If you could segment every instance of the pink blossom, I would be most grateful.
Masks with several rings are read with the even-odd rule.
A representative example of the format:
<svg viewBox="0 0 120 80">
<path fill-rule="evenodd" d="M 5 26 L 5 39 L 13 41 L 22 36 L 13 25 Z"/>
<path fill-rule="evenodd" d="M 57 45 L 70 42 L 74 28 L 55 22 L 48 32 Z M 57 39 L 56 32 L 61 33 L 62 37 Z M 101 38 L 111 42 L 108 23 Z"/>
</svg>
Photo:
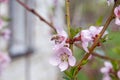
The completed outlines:
<svg viewBox="0 0 120 80">
<path fill-rule="evenodd" d="M 9 1 L 7 0 L 0 0 L 0 3 L 7 3 Z"/>
<path fill-rule="evenodd" d="M 91 38 L 90 31 L 88 30 L 82 30 L 80 34 L 81 36 L 81 40 L 83 49 L 87 52 L 89 52 L 88 47 L 89 42 L 93 41 L 92 40 L 92 36 Z"/>
<path fill-rule="evenodd" d="M 118 78 L 120 79 L 120 69 L 117 73 Z"/>
<path fill-rule="evenodd" d="M 57 66 L 59 67 L 61 71 L 66 71 L 64 70 L 68 69 L 69 66 L 74 66 L 76 62 L 76 60 L 74 56 L 72 56 L 72 51 L 67 47 L 63 47 L 59 48 L 56 52 L 55 50 L 55 53 L 51 59 L 50 62 L 52 65 Z"/>
<path fill-rule="evenodd" d="M 0 52 L 0 72 L 4 70 L 2 69 L 5 69 L 10 62 L 10 59 L 8 55 L 5 54 L 7 53 Z"/>
<path fill-rule="evenodd" d="M 113 2 L 114 4 L 114 0 L 107 0 L 108 6 L 110 6 Z"/>
<path fill-rule="evenodd" d="M 87 30 L 82 30 L 80 34 L 81 38 L 82 45 L 83 49 L 87 52 L 89 52 L 88 48 L 89 44 L 92 44 L 97 36 L 101 31 L 103 28 L 103 26 L 100 27 L 90 26 L 91 27 Z M 104 37 L 107 33 L 107 31 L 105 31 L 104 35 L 101 37 Z"/>
<path fill-rule="evenodd" d="M 111 63 L 107 61 L 105 62 L 104 63 L 104 68 L 103 66 L 100 70 L 100 72 L 104 74 L 103 76 L 103 80 L 111 80 L 110 76 L 109 75 L 109 74 L 113 67 Z"/>
<path fill-rule="evenodd" d="M 115 22 L 115 24 L 120 25 L 120 5 L 114 9 L 114 13 L 116 17 Z"/>
<path fill-rule="evenodd" d="M 112 80 L 110 76 L 108 75 L 104 75 L 102 80 Z"/>
<path fill-rule="evenodd" d="M 57 34 L 53 36 L 51 40 L 54 40 L 55 42 L 54 50 L 55 48 L 56 50 L 66 45 L 68 45 L 66 42 L 66 41 L 68 37 L 67 33 L 65 32 L 63 28 L 59 27 L 56 27 L 57 33 Z"/>
<path fill-rule="evenodd" d="M 103 27 L 103 26 L 98 27 L 94 26 L 90 26 L 89 30 L 91 35 L 93 39 L 102 31 Z M 107 34 L 109 33 L 106 31 L 105 32 L 102 37 L 103 37 Z"/>
<path fill-rule="evenodd" d="M 112 68 L 112 64 L 110 62 L 106 61 L 105 63 L 104 61 L 104 67 L 103 67 L 100 69 L 101 73 L 108 74 Z"/>
</svg>

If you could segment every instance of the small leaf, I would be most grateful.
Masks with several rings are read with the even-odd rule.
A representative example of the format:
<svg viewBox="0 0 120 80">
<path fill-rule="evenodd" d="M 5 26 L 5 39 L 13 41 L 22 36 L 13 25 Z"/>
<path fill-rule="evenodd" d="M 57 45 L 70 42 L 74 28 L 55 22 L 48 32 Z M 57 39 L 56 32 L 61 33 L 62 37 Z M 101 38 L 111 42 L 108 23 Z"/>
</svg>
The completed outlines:
<svg viewBox="0 0 120 80">
<path fill-rule="evenodd" d="M 96 22 L 96 25 L 99 26 L 101 25 L 103 20 L 103 16 L 100 16 Z"/>
<path fill-rule="evenodd" d="M 9 22 L 11 19 L 7 17 L 2 17 L 2 20 Z"/>
<path fill-rule="evenodd" d="M 113 68 L 116 72 L 119 68 L 119 66 L 117 62 L 116 61 L 112 61 Z"/>
<path fill-rule="evenodd" d="M 72 67 L 70 71 L 70 74 L 73 75 L 74 75 L 74 73 L 76 69 L 76 67 Z"/>
<path fill-rule="evenodd" d="M 120 56 L 120 47 L 116 47 L 112 49 L 113 52 L 119 54 Z"/>
<path fill-rule="evenodd" d="M 70 29 L 71 35 L 72 38 L 78 34 L 80 32 L 81 28 L 72 28 Z"/>
<path fill-rule="evenodd" d="M 68 77 L 64 76 L 63 75 L 63 79 L 66 80 L 70 80 Z"/>
<path fill-rule="evenodd" d="M 103 43 L 107 41 L 108 39 L 108 34 L 107 34 L 102 38 L 99 40 Z"/>
<path fill-rule="evenodd" d="M 84 65 L 89 61 L 87 60 L 83 60 L 82 63 L 82 65 Z"/>
<path fill-rule="evenodd" d="M 68 71 L 64 71 L 64 72 L 66 75 L 67 76 L 70 78 L 72 78 L 72 76 L 70 72 Z"/>
</svg>

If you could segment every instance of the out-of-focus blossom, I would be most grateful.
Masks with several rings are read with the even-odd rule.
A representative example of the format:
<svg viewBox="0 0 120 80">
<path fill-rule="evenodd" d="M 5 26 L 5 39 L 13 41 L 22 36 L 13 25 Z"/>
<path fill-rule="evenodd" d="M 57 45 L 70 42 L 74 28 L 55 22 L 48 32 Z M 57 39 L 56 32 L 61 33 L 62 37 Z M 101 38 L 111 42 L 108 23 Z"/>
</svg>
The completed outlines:
<svg viewBox="0 0 120 80">
<path fill-rule="evenodd" d="M 114 0 L 107 0 L 108 6 L 110 6 L 113 2 L 114 4 Z"/>
<path fill-rule="evenodd" d="M 2 33 L 2 37 L 6 40 L 9 40 L 11 32 L 9 29 L 5 29 Z"/>
<path fill-rule="evenodd" d="M 106 74 L 104 75 L 102 80 L 112 80 L 110 76 Z"/>
<path fill-rule="evenodd" d="M 120 25 L 120 5 L 114 9 L 114 13 L 116 17 L 115 20 L 115 24 Z"/>
<path fill-rule="evenodd" d="M 103 80 L 111 80 L 110 76 L 109 75 L 109 74 L 113 67 L 111 63 L 107 61 L 105 62 L 104 63 L 104 68 L 103 66 L 100 70 L 101 73 L 103 73 Z"/>
<path fill-rule="evenodd" d="M 69 66 L 74 66 L 76 62 L 76 60 L 74 56 L 72 55 L 72 51 L 67 47 L 62 47 L 58 49 L 55 53 L 53 57 L 51 58 L 50 63 L 55 66 L 58 66 L 59 67 L 61 71 L 66 71 L 64 70 L 68 69 Z"/>
<path fill-rule="evenodd" d="M 9 1 L 7 0 L 0 0 L 0 3 L 7 3 Z"/>
<path fill-rule="evenodd" d="M 1 72 L 7 67 L 10 62 L 11 61 L 9 56 L 7 55 L 5 54 L 7 53 L 0 52 L 0 72 Z"/>
<path fill-rule="evenodd" d="M 100 69 L 101 73 L 108 74 L 112 68 L 112 64 L 110 62 L 106 61 L 105 63 L 104 61 L 104 67 L 103 67 Z"/>
<path fill-rule="evenodd" d="M 118 78 L 120 79 L 120 69 L 117 73 Z"/>
</svg>

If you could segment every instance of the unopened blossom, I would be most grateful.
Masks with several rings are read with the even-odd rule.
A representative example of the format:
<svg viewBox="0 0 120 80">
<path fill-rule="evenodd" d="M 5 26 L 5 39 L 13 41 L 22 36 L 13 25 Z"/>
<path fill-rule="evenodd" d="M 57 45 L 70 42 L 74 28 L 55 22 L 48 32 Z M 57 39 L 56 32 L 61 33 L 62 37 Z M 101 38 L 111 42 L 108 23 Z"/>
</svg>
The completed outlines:
<svg viewBox="0 0 120 80">
<path fill-rule="evenodd" d="M 103 73 L 103 80 L 111 80 L 110 76 L 109 75 L 109 74 L 113 67 L 111 63 L 107 61 L 105 62 L 104 63 L 104 68 L 103 66 L 100 70 L 101 73 Z"/>
<path fill-rule="evenodd" d="M 120 25 L 120 5 L 114 9 L 114 13 L 116 17 L 115 20 L 115 24 Z"/>
<path fill-rule="evenodd" d="M 6 56 L 6 53 L 0 52 L 0 73 L 7 67 L 10 62 L 10 58 L 7 54 Z"/>
<path fill-rule="evenodd" d="M 55 50 L 55 53 L 51 59 L 50 62 L 52 65 L 57 66 L 59 67 L 61 71 L 66 71 L 64 70 L 68 69 L 69 66 L 74 66 L 76 62 L 76 60 L 74 56 L 72 55 L 72 51 L 67 47 L 63 47 L 59 48 L 56 52 Z"/>
<path fill-rule="evenodd" d="M 120 69 L 117 73 L 118 78 L 120 79 Z"/>
</svg>

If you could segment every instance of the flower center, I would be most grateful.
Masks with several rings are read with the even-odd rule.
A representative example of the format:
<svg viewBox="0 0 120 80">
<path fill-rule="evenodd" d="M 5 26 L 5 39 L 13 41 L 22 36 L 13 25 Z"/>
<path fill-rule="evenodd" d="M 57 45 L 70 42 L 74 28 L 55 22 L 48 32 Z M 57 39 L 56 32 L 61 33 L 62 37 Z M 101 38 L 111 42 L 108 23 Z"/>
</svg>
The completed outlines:
<svg viewBox="0 0 120 80">
<path fill-rule="evenodd" d="M 68 57 L 70 57 L 65 53 L 63 54 L 61 54 L 61 61 L 68 61 Z"/>
</svg>

